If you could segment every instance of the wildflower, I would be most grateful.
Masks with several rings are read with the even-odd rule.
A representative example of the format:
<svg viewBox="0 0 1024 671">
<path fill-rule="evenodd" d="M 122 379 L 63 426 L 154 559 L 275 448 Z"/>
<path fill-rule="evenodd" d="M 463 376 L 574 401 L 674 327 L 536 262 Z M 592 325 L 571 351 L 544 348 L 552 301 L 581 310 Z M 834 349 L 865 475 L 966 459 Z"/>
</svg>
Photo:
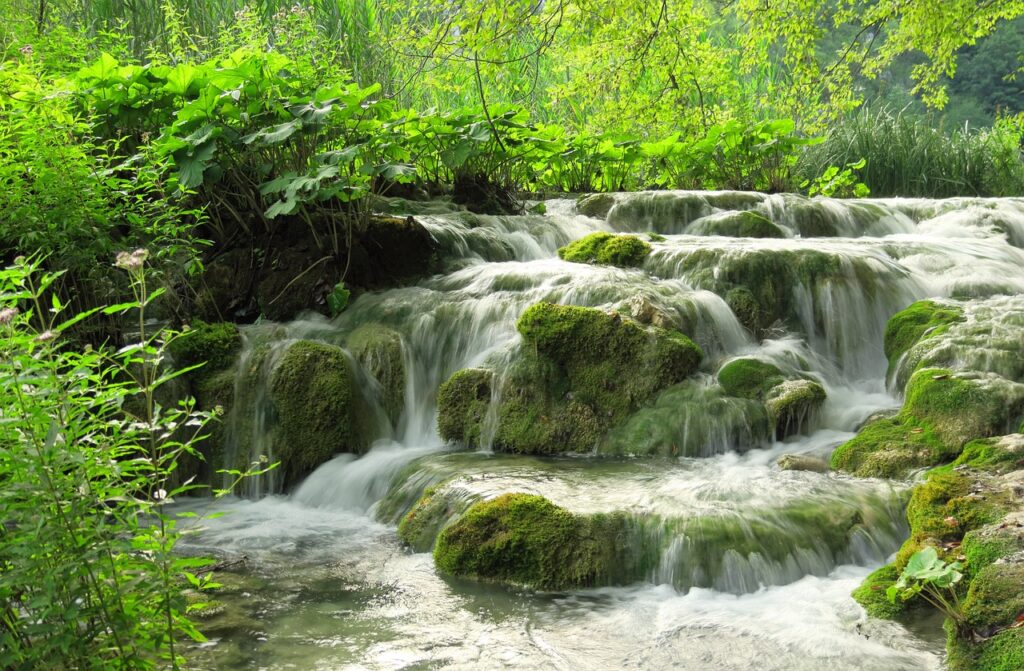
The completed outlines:
<svg viewBox="0 0 1024 671">
<path fill-rule="evenodd" d="M 27 44 L 19 49 L 21 54 L 27 57 L 32 56 L 34 52 L 34 48 L 31 44 Z"/>
<path fill-rule="evenodd" d="M 54 340 L 58 335 L 55 331 L 51 330 L 46 330 L 38 335 L 35 339 L 38 342 L 45 343 Z"/>
<path fill-rule="evenodd" d="M 6 325 L 10 324 L 19 312 L 17 308 L 11 307 L 0 310 L 0 326 Z"/>
<path fill-rule="evenodd" d="M 157 501 L 161 501 L 167 498 L 167 494 L 166 490 L 162 489 L 157 489 L 153 494 L 154 499 Z"/>
<path fill-rule="evenodd" d="M 126 270 L 133 271 L 141 269 L 145 261 L 148 257 L 149 251 L 143 248 L 139 248 L 131 252 L 131 253 L 124 251 L 118 253 L 115 260 L 115 266 Z"/>
<path fill-rule="evenodd" d="M 219 416 L 221 416 L 225 414 L 225 409 L 223 405 L 217 404 L 214 408 L 214 415 Z"/>
</svg>

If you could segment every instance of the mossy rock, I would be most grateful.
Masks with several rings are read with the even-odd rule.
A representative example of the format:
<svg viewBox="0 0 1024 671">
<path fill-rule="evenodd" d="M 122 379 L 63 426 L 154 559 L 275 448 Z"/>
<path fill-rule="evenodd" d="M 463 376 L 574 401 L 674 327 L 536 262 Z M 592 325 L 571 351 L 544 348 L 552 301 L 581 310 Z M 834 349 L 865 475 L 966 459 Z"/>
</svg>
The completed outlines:
<svg viewBox="0 0 1024 671">
<path fill-rule="evenodd" d="M 826 400 L 826 392 L 819 383 L 804 379 L 787 380 L 773 387 L 768 393 L 765 399 L 765 406 L 775 423 L 777 435 L 784 436 L 799 432 Z"/>
<path fill-rule="evenodd" d="M 725 301 L 736 317 L 738 321 L 758 339 L 762 338 L 776 320 L 776 316 L 772 310 L 763 308 L 750 290 L 744 287 L 736 287 L 727 291 L 724 297 Z"/>
<path fill-rule="evenodd" d="M 903 477 L 916 468 L 934 466 L 957 459 L 969 440 L 1001 434 L 1019 416 L 1024 400 L 1016 394 L 1018 386 L 998 378 L 974 377 L 964 374 L 955 374 L 948 370 L 931 368 L 918 370 L 908 383 L 905 404 L 897 417 L 870 422 L 863 427 L 855 438 L 837 448 L 831 458 L 833 468 L 868 477 Z M 980 447 L 971 451 L 975 456 Z"/>
<path fill-rule="evenodd" d="M 950 447 L 940 441 L 928 424 L 901 416 L 885 418 L 872 421 L 862 427 L 857 436 L 838 447 L 832 454 L 830 462 L 833 469 L 844 471 L 862 477 L 876 477 L 899 478 L 907 476 L 911 471 L 924 467 L 937 465 L 954 458 L 959 450 L 955 447 Z"/>
<path fill-rule="evenodd" d="M 639 409 L 621 424 L 613 428 L 599 444 L 598 452 L 603 455 L 629 456 L 702 457 L 734 450 L 748 449 L 770 440 L 772 433 L 772 426 L 763 403 L 759 400 L 740 398 L 724 394 L 720 386 L 706 385 L 701 379 L 692 379 L 670 387 L 658 395 L 653 402 Z"/>
<path fill-rule="evenodd" d="M 1019 671 L 1024 668 L 1024 628 L 1009 629 L 1001 632 L 992 637 L 976 643 L 957 636 L 950 627 L 947 642 L 947 671 Z"/>
<path fill-rule="evenodd" d="M 751 211 L 719 213 L 699 220 L 690 226 L 687 232 L 694 235 L 735 237 L 742 238 L 783 238 L 788 237 L 784 230 L 762 215 Z"/>
<path fill-rule="evenodd" d="M 518 493 L 510 493 L 472 505 L 462 517 L 442 530 L 433 549 L 436 567 L 445 574 L 460 577 L 492 580 L 542 589 L 565 589 L 612 583 L 623 562 L 626 522 L 622 515 L 575 515 L 540 496 Z"/>
<path fill-rule="evenodd" d="M 620 424 L 656 394 L 696 372 L 702 353 L 686 336 L 655 327 L 645 328 L 620 316 L 596 309 L 540 303 L 526 310 L 516 324 L 525 341 L 522 354 L 504 371 L 499 392 L 500 405 L 494 411 L 493 446 L 496 450 L 533 454 L 592 452 L 610 429 Z M 489 373 L 463 371 L 455 374 L 439 391 L 439 430 L 443 438 L 470 445 L 480 445 L 494 381 Z"/>
<path fill-rule="evenodd" d="M 950 325 L 963 321 L 964 317 L 963 310 L 955 306 L 945 305 L 929 300 L 923 300 L 915 303 L 894 315 L 888 321 L 884 335 L 884 349 L 891 371 L 907 351 L 924 338 L 930 338 L 948 331 Z"/>
<path fill-rule="evenodd" d="M 995 472 L 1004 472 L 1024 468 L 1024 434 L 1016 433 L 1003 436 L 972 441 L 965 445 L 962 452 L 953 463 L 953 467 L 966 466 L 977 469 Z"/>
<path fill-rule="evenodd" d="M 746 357 L 731 360 L 720 369 L 717 375 L 718 381 L 727 394 L 742 398 L 763 400 L 771 389 L 785 380 L 785 376 L 776 365 L 753 358 Z"/>
<path fill-rule="evenodd" d="M 406 380 L 405 355 L 401 336 L 398 332 L 379 324 L 371 323 L 360 326 L 347 337 L 346 346 L 354 358 L 380 385 L 382 406 L 392 425 L 397 426 L 404 404 Z"/>
<path fill-rule="evenodd" d="M 282 478 L 286 485 L 293 483 L 339 452 L 363 452 L 369 441 L 369 412 L 361 395 L 351 363 L 341 348 L 315 341 L 298 341 L 289 346 L 276 364 L 270 379 L 270 397 L 276 410 L 280 426 L 275 441 L 275 455 L 281 462 Z"/>
<path fill-rule="evenodd" d="M 905 600 L 898 600 L 894 603 L 887 598 L 886 590 L 898 580 L 901 572 L 892 564 L 888 564 L 872 572 L 850 595 L 865 609 L 869 616 L 881 619 L 892 620 L 899 620 L 904 617 L 918 605 L 918 599 Z"/>
<path fill-rule="evenodd" d="M 595 232 L 558 249 L 559 257 L 566 261 L 592 264 L 611 265 L 621 267 L 638 267 L 650 253 L 652 248 L 650 244 L 633 235 L 616 235 L 604 232 Z"/>
<path fill-rule="evenodd" d="M 963 602 L 963 610 L 967 624 L 976 632 L 986 635 L 1013 624 L 1019 616 L 1024 615 L 1024 555 L 1017 556 L 998 561 L 980 570 L 976 577 L 971 581 L 966 597 Z"/>
<path fill-rule="evenodd" d="M 963 374 L 955 374 L 948 369 L 926 368 L 916 372 L 907 384 L 903 414 L 928 422 L 938 438 L 948 445 L 959 448 L 972 439 L 1001 435 L 1019 418 L 1024 400 L 1010 384 L 1000 378 L 973 377 Z M 1010 393 L 1003 393 L 1005 387 Z"/>
<path fill-rule="evenodd" d="M 471 445 L 479 445 L 481 425 L 486 415 L 491 398 L 492 372 L 482 369 L 464 369 L 453 374 L 438 390 L 438 431 L 443 440 Z"/>
<path fill-rule="evenodd" d="M 462 513 L 472 502 L 464 498 L 447 496 L 448 491 L 440 486 L 434 486 L 428 488 L 417 502 L 401 519 L 397 532 L 400 539 L 417 552 L 428 552 L 433 550 L 435 541 L 444 525 L 455 516 Z"/>
<path fill-rule="evenodd" d="M 203 363 L 208 371 L 219 371 L 230 367 L 235 362 L 242 345 L 241 335 L 234 324 L 226 322 L 207 323 L 201 320 L 195 320 L 189 329 L 172 341 L 169 348 L 179 369 Z"/>
<path fill-rule="evenodd" d="M 653 327 L 646 329 L 632 322 L 596 309 L 540 303 L 527 309 L 518 320 L 517 327 L 527 346 L 548 359 L 567 377 L 568 386 L 575 400 L 592 407 L 615 424 L 660 390 L 685 379 L 696 371 L 702 357 L 701 349 L 683 334 Z"/>
<path fill-rule="evenodd" d="M 972 530 L 965 534 L 962 541 L 961 550 L 965 559 L 968 573 L 973 576 L 978 574 L 981 570 L 1002 558 L 1024 552 L 1024 511 L 1012 511 L 1001 519 L 982 527 Z"/>
<path fill-rule="evenodd" d="M 576 209 L 580 214 L 594 218 L 603 219 L 607 217 L 609 212 L 615 204 L 615 199 L 614 195 L 605 193 L 599 193 L 580 197 L 576 202 Z"/>
</svg>

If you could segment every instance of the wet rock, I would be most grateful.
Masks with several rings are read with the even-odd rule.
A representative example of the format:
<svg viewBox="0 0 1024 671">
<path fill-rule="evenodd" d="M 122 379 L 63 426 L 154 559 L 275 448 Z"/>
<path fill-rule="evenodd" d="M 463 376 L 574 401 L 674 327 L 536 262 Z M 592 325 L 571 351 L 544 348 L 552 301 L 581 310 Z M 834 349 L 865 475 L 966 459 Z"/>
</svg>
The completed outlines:
<svg viewBox="0 0 1024 671">
<path fill-rule="evenodd" d="M 640 324 L 649 325 L 668 330 L 679 329 L 679 320 L 670 315 L 668 311 L 664 310 L 648 297 L 641 294 L 637 294 L 629 299 L 626 306 L 630 317 Z"/>
<path fill-rule="evenodd" d="M 493 375 L 490 371 L 482 369 L 466 369 L 455 372 L 438 390 L 438 430 L 441 437 L 446 441 L 463 443 L 469 445 L 479 445 L 481 427 L 486 415 L 491 398 L 491 386 Z"/>
<path fill-rule="evenodd" d="M 274 443 L 276 456 L 280 459 L 282 476 L 287 487 L 339 452 L 362 452 L 369 443 L 370 425 L 369 412 L 362 397 L 350 362 L 340 347 L 312 341 L 298 341 L 288 347 L 271 374 L 269 390 L 280 423 Z"/>
<path fill-rule="evenodd" d="M 602 436 L 663 389 L 681 381 L 695 372 L 703 353 L 684 335 L 654 327 L 645 328 L 620 316 L 595 309 L 539 303 L 526 310 L 517 323 L 525 345 L 523 354 L 502 374 L 499 407 L 494 410 L 496 418 L 494 449 L 528 453 L 585 452 L 593 450 Z M 443 388 L 439 421 L 444 436 L 473 446 L 480 439 L 484 418 L 482 373 L 459 373 Z"/>
<path fill-rule="evenodd" d="M 828 472 L 830 468 L 828 461 L 820 457 L 803 454 L 785 454 L 780 456 L 777 462 L 778 466 L 783 470 L 808 471 L 822 473 Z"/>
<path fill-rule="evenodd" d="M 434 549 L 434 558 L 439 571 L 454 576 L 493 580 L 543 589 L 563 589 L 613 583 L 615 574 L 624 563 L 625 543 L 628 538 L 625 517 L 621 515 L 575 515 L 540 496 L 518 493 L 511 493 L 472 505 L 464 515 L 441 532 Z"/>
<path fill-rule="evenodd" d="M 775 421 L 777 435 L 784 436 L 799 432 L 826 400 L 826 393 L 820 384 L 810 380 L 800 379 L 796 380 L 787 380 L 773 387 L 766 396 L 765 403 L 770 415 Z"/>
<path fill-rule="evenodd" d="M 580 214 L 591 217 L 601 219 L 606 218 L 610 210 L 615 204 L 615 199 L 614 195 L 605 193 L 586 195 L 578 199 L 576 203 L 576 209 Z"/>
<path fill-rule="evenodd" d="M 397 425 L 404 406 L 406 381 L 405 354 L 401 334 L 381 324 L 371 323 L 359 327 L 348 336 L 346 345 L 353 357 L 380 385 L 380 402 L 393 427 Z"/>
<path fill-rule="evenodd" d="M 783 238 L 788 237 L 784 230 L 762 215 L 751 211 L 718 213 L 701 219 L 692 224 L 686 232 L 693 235 L 737 237 L 738 238 Z"/>
</svg>

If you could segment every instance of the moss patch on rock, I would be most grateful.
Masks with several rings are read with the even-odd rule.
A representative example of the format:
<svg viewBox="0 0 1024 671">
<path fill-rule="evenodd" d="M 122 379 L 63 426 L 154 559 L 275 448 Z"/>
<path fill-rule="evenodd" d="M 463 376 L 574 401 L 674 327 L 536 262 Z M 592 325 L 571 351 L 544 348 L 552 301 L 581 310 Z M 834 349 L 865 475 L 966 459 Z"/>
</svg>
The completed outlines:
<svg viewBox="0 0 1024 671">
<path fill-rule="evenodd" d="M 482 369 L 464 369 L 453 374 L 438 390 L 438 428 L 440 436 L 447 441 L 459 442 L 472 445 L 479 445 L 481 425 L 485 417 L 491 397 L 492 372 Z"/>
<path fill-rule="evenodd" d="M 953 306 L 945 305 L 929 300 L 923 300 L 915 303 L 891 317 L 887 324 L 884 336 L 884 351 L 891 369 L 907 351 L 923 338 L 933 337 L 947 331 L 949 326 L 964 319 L 963 309 Z"/>
<path fill-rule="evenodd" d="M 400 539 L 418 553 L 432 551 L 436 540 L 442 528 L 449 519 L 463 512 L 471 503 L 466 499 L 446 496 L 447 490 L 438 485 L 427 488 L 422 496 L 417 502 L 401 519 L 397 532 Z"/>
<path fill-rule="evenodd" d="M 494 409 L 493 447 L 498 450 L 536 454 L 593 451 L 602 437 L 661 391 L 683 380 L 696 371 L 702 354 L 698 347 L 684 335 L 655 327 L 645 328 L 620 316 L 596 309 L 540 303 L 526 310 L 516 324 L 524 340 L 524 350 L 496 383 L 486 371 L 456 373 L 439 391 L 439 431 L 445 439 L 479 446 L 490 400 L 492 384 L 500 384 L 498 408 Z"/>
<path fill-rule="evenodd" d="M 975 631 L 984 634 L 993 633 L 999 629 L 1013 624 L 1018 616 L 1024 614 L 1024 555 L 1016 561 L 1011 558 L 995 562 L 982 569 L 971 582 L 962 608 L 968 625 Z"/>
<path fill-rule="evenodd" d="M 973 468 L 997 472 L 1004 472 L 1024 468 L 1024 434 L 1016 433 L 1004 436 L 975 440 L 965 445 L 960 455 L 953 463 L 953 467 L 962 466 L 969 466 Z"/>
<path fill-rule="evenodd" d="M 451 576 L 500 581 L 543 589 L 561 589 L 606 584 L 612 581 L 618 566 L 622 566 L 625 535 L 625 517 L 617 515 L 575 515 L 540 496 L 518 493 L 512 493 L 475 504 L 460 518 L 441 531 L 434 549 L 434 559 L 439 570 Z"/>
<path fill-rule="evenodd" d="M 340 452 L 362 452 L 368 444 L 368 411 L 359 390 L 354 372 L 344 350 L 335 346 L 313 341 L 298 341 L 289 346 L 275 366 L 270 379 L 270 395 L 279 419 L 279 432 L 275 439 L 275 452 L 281 463 L 282 477 L 287 486 Z"/>
<path fill-rule="evenodd" d="M 868 477 L 905 477 L 912 469 L 942 464 L 957 459 L 968 440 L 1000 434 L 1019 415 L 1018 399 L 1002 393 L 1000 384 L 991 385 L 986 377 L 978 379 L 944 369 L 922 369 L 915 373 L 908 384 L 906 400 L 900 413 L 892 418 L 873 421 L 864 426 L 856 437 L 836 449 L 831 458 L 833 468 Z"/>
<path fill-rule="evenodd" d="M 595 232 L 558 249 L 559 258 L 572 262 L 630 267 L 638 267 L 652 250 L 650 244 L 633 235 L 616 235 L 604 232 Z"/>
<path fill-rule="evenodd" d="M 242 345 L 241 337 L 235 324 L 226 322 L 207 323 L 201 320 L 195 320 L 189 329 L 170 343 L 170 350 L 178 366 L 182 368 L 199 364 L 205 364 L 204 368 L 210 371 L 219 371 L 228 368 L 235 362 Z"/>
<path fill-rule="evenodd" d="M 406 379 L 405 359 L 402 338 L 398 332 L 379 324 L 370 323 L 359 327 L 348 336 L 346 343 L 347 347 L 354 358 L 380 384 L 381 400 L 384 411 L 393 425 L 397 425 L 404 406 Z"/>
<path fill-rule="evenodd" d="M 869 616 L 881 619 L 894 620 L 899 620 L 915 607 L 917 600 L 890 602 L 885 591 L 899 579 L 900 571 L 892 564 L 888 564 L 871 573 L 852 593 L 852 597 L 863 607 Z"/>
<path fill-rule="evenodd" d="M 750 399 L 763 399 L 772 388 L 784 381 L 785 377 L 782 372 L 777 366 L 754 358 L 745 357 L 732 360 L 723 366 L 717 374 L 718 381 L 728 395 Z"/>
<path fill-rule="evenodd" d="M 826 399 L 826 393 L 819 383 L 804 379 L 787 380 L 777 385 L 770 390 L 765 400 L 765 405 L 774 421 L 778 435 L 785 436 L 800 431 L 805 423 L 820 407 Z"/>
</svg>

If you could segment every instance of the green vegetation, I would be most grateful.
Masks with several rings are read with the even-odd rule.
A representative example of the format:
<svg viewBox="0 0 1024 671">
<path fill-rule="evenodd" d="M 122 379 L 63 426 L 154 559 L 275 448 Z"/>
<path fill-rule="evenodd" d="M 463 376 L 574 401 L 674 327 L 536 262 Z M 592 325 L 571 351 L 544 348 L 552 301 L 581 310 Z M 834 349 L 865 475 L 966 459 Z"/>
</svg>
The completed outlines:
<svg viewBox="0 0 1024 671">
<path fill-rule="evenodd" d="M 479 369 L 466 369 L 455 372 L 438 390 L 438 431 L 442 438 L 449 441 L 463 442 L 470 445 L 480 444 L 480 427 L 486 415 L 491 398 L 491 389 L 492 375 L 490 371 Z"/>
<path fill-rule="evenodd" d="M 905 599 L 890 600 L 887 594 L 888 590 L 895 585 L 901 576 L 901 572 L 892 564 L 888 564 L 871 573 L 858 588 L 853 591 L 852 596 L 865 610 L 869 616 L 882 619 L 897 620 L 905 616 L 915 602 L 909 597 Z"/>
<path fill-rule="evenodd" d="M 201 320 L 195 320 L 189 329 L 171 344 L 170 349 L 178 364 L 183 367 L 206 364 L 205 373 L 221 371 L 232 366 L 241 348 L 241 338 L 236 325 L 231 323 L 207 323 Z"/>
<path fill-rule="evenodd" d="M 4 625 L 0 629 L 0 664 L 5 668 L 46 668 L 58 660 L 70 668 L 141 669 L 180 666 L 188 642 L 205 640 L 188 616 L 206 606 L 202 598 L 188 605 L 180 591 L 186 583 L 200 590 L 216 586 L 210 573 L 201 574 L 213 561 L 175 555 L 174 548 L 183 531 L 165 507 L 200 485 L 179 484 L 178 461 L 196 455 L 195 446 L 213 415 L 197 411 L 192 403 L 160 408 L 156 399 L 162 388 L 189 369 L 165 370 L 158 363 L 179 335 L 169 331 L 147 332 L 146 310 L 161 293 L 147 290 L 146 250 L 119 253 L 116 264 L 126 272 L 135 300 L 102 309 L 105 315 L 132 315 L 138 327 L 137 342 L 116 352 L 109 348 L 76 348 L 71 336 L 73 326 L 100 313 L 101 309 L 70 315 L 56 292 L 59 275 L 42 271 L 40 261 L 22 259 L 0 271 L 0 377 L 8 381 L 0 392 L 0 442 L 4 443 L 0 495 L 3 542 L 0 552 L 0 591 Z"/>
<path fill-rule="evenodd" d="M 464 515 L 441 532 L 434 550 L 434 558 L 438 569 L 450 575 L 502 581 L 543 589 L 562 589 L 609 583 L 613 571 L 624 562 L 619 555 L 625 535 L 625 517 L 610 515 L 577 516 L 537 495 L 511 493 L 472 505 Z"/>
</svg>

